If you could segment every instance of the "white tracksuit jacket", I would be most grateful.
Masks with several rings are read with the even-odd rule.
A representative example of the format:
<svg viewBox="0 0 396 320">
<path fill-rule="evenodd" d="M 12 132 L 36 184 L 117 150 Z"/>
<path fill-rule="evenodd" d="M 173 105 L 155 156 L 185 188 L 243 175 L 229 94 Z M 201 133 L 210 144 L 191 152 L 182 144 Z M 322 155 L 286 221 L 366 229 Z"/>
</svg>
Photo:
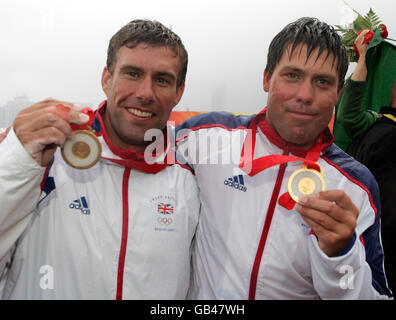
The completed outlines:
<svg viewBox="0 0 396 320">
<path fill-rule="evenodd" d="M 252 129 L 254 116 L 236 116 L 226 113 L 210 113 L 190 119 L 177 128 L 178 151 L 195 171 L 200 190 L 201 212 L 196 237 L 196 244 L 193 254 L 193 285 L 189 296 L 194 299 L 365 299 L 389 298 L 392 294 L 387 287 L 383 264 L 383 252 L 380 237 L 380 198 L 376 182 L 368 170 L 333 144 L 331 133 L 327 131 L 328 142 L 321 154 L 319 163 L 324 171 L 327 190 L 343 189 L 360 210 L 354 238 L 347 249 L 338 257 L 329 258 L 319 249 L 316 237 L 297 211 L 286 209 L 278 204 L 279 197 L 287 192 L 287 181 L 291 174 L 302 166 L 302 162 L 291 162 L 286 165 L 277 165 L 250 177 L 238 168 L 242 147 L 248 128 Z M 289 145 L 275 133 L 265 120 L 261 118 L 257 129 L 254 159 L 272 154 L 284 154 Z M 295 151 L 294 156 L 300 156 L 301 149 Z M 259 117 L 265 117 L 265 110 Z"/>
<path fill-rule="evenodd" d="M 167 167 L 156 173 L 150 173 L 144 161 L 136 160 L 127 168 L 108 159 L 120 159 L 121 152 L 108 142 L 101 117 L 98 112 L 93 128 L 98 131 L 103 150 L 101 160 L 92 168 L 85 170 L 74 169 L 66 164 L 58 151 L 48 172 L 37 164 L 25 150 L 12 130 L 0 145 L 0 269 L 1 284 L 0 291 L 2 299 L 185 299 L 190 278 L 191 245 L 198 221 L 199 209 L 196 181 L 191 171 L 178 164 Z M 131 151 L 131 158 L 136 158 L 136 154 Z"/>
</svg>

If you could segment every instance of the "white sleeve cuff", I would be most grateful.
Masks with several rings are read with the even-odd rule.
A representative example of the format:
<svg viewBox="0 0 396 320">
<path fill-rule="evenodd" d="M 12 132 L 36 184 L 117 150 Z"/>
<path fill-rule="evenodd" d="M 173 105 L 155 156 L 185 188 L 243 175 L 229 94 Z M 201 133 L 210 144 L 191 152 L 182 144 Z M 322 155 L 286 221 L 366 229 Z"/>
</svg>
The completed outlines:
<svg viewBox="0 0 396 320">
<path fill-rule="evenodd" d="M 315 236 L 311 235 L 308 240 L 308 244 L 311 266 L 313 283 L 318 295 L 323 299 L 370 299 L 387 298 L 386 296 L 382 296 L 372 287 L 372 275 L 370 267 L 365 260 L 365 250 L 363 244 L 356 238 L 352 246 L 345 254 L 335 257 L 328 257 L 319 247 L 318 242 Z"/>
</svg>

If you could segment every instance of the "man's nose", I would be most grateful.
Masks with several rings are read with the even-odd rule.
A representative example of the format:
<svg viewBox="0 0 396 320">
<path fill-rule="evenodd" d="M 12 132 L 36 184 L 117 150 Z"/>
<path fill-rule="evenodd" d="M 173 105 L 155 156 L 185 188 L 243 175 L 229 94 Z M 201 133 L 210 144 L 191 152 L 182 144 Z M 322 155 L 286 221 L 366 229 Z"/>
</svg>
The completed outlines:
<svg viewBox="0 0 396 320">
<path fill-rule="evenodd" d="M 298 102 L 300 102 L 304 104 L 310 104 L 313 102 L 314 96 L 314 89 L 312 83 L 307 79 L 302 82 L 299 87 L 298 90 L 296 98 L 297 98 Z"/>
<path fill-rule="evenodd" d="M 138 84 L 138 87 L 135 94 L 137 99 L 143 104 L 150 104 L 154 101 L 154 97 L 153 82 L 151 78 L 147 76 Z"/>
</svg>

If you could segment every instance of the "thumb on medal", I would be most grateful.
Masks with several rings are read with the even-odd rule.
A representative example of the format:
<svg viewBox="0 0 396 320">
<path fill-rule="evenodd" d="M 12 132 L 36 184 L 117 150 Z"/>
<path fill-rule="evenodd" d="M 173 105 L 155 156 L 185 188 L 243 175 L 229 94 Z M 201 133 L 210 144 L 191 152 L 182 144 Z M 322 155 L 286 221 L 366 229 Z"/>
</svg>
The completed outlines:
<svg viewBox="0 0 396 320">
<path fill-rule="evenodd" d="M 66 121 L 70 123 L 72 123 L 80 125 L 86 124 L 90 119 L 88 115 L 81 112 L 83 108 L 84 107 L 74 105 L 70 105 L 58 104 L 58 105 L 46 107 L 46 112 L 52 113 Z"/>
<path fill-rule="evenodd" d="M 73 105 L 71 109 L 69 122 L 74 124 L 83 125 L 89 122 L 90 118 L 88 114 L 82 112 L 83 108 L 83 107 Z"/>
</svg>

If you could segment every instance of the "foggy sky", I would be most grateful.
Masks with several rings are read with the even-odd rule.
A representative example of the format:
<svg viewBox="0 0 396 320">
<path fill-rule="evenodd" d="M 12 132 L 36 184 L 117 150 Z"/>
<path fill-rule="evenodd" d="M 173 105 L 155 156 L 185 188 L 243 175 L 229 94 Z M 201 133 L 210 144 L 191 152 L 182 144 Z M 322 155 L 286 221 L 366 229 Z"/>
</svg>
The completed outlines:
<svg viewBox="0 0 396 320">
<path fill-rule="evenodd" d="M 101 74 L 105 64 L 107 47 L 110 37 L 129 21 L 138 18 L 147 18 L 160 21 L 178 34 L 182 39 L 189 53 L 189 64 L 184 95 L 175 110 L 205 111 L 218 110 L 249 112 L 256 112 L 266 105 L 266 96 L 262 88 L 263 72 L 266 61 L 267 48 L 271 40 L 286 24 L 303 16 L 314 16 L 331 24 L 345 24 L 353 21 L 356 15 L 344 5 L 342 0 L 331 1 L 291 0 L 264 1 L 256 0 L 195 0 L 147 0 L 143 1 L 123 0 L 0 0 L 0 28 L 1 42 L 0 65 L 1 69 L 0 106 L 19 95 L 27 95 L 31 101 L 39 101 L 49 97 L 95 106 L 105 99 L 100 83 Z M 371 6 L 388 27 L 391 38 L 396 38 L 395 1 L 348 0 L 349 4 L 362 14 L 366 14 Z"/>
</svg>

